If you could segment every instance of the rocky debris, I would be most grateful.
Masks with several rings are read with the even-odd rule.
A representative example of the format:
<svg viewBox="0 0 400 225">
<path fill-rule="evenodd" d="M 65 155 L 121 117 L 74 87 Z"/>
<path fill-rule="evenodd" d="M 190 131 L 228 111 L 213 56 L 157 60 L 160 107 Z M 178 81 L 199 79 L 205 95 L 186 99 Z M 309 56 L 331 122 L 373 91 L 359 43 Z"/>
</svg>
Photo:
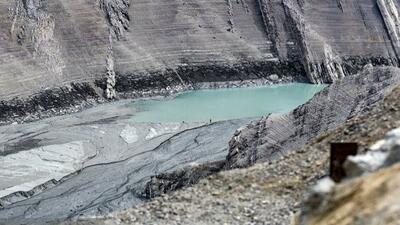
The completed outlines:
<svg viewBox="0 0 400 225">
<path fill-rule="evenodd" d="M 96 3 L 100 9 L 104 12 L 106 19 L 109 25 L 113 35 L 114 36 L 119 40 L 123 37 L 125 32 L 128 31 L 130 23 L 129 9 L 130 5 L 130 0 L 96 0 Z"/>
<path fill-rule="evenodd" d="M 400 206 L 398 197 L 400 186 L 400 159 L 399 155 L 400 143 L 400 128 L 391 131 L 381 140 L 371 147 L 371 150 L 365 154 L 352 157 L 349 157 L 347 166 L 345 168 L 347 174 L 353 175 L 353 179 L 346 180 L 342 183 L 336 185 L 328 178 L 319 181 L 313 189 L 304 203 L 300 216 L 296 225 L 314 225 L 319 224 L 323 225 L 336 224 L 364 224 L 368 225 L 377 224 L 398 224 L 400 220 Z"/>
<path fill-rule="evenodd" d="M 312 211 L 308 210 L 302 214 L 299 225 L 351 225 L 355 224 L 372 225 L 397 225 L 400 220 L 400 201 L 399 197 L 400 183 L 400 164 L 395 164 L 391 166 L 377 171 L 368 175 L 359 177 L 334 186 L 330 192 L 325 194 L 320 203 L 313 206 Z"/>
<path fill-rule="evenodd" d="M 234 23 L 232 19 L 233 15 L 233 11 L 232 4 L 231 0 L 226 0 L 226 1 L 228 8 L 228 19 L 229 17 L 228 22 L 229 28 L 227 30 L 233 33 L 234 31 Z"/>
<path fill-rule="evenodd" d="M 116 92 L 115 88 L 116 82 L 116 75 L 114 69 L 114 59 L 112 45 L 112 39 L 111 32 L 109 38 L 110 45 L 108 49 L 106 60 L 106 71 L 107 69 L 106 76 L 106 85 L 105 94 L 107 99 L 112 99 L 116 98 Z"/>
<path fill-rule="evenodd" d="M 349 156 L 344 165 L 344 168 L 346 172 L 346 177 L 356 177 L 361 175 L 365 173 L 373 172 L 374 171 L 381 167 L 385 162 L 388 156 L 388 152 L 375 151 L 377 152 L 371 151 L 364 155 L 350 156 Z"/>
<path fill-rule="evenodd" d="M 301 146 L 313 138 L 336 127 L 348 119 L 367 110 L 375 105 L 389 92 L 395 87 L 400 84 L 400 72 L 397 68 L 386 67 L 380 68 L 366 67 L 363 72 L 356 76 L 347 77 L 339 81 L 334 83 L 317 94 L 308 102 L 288 113 L 281 115 L 269 115 L 259 120 L 255 121 L 243 128 L 237 131 L 229 144 L 230 148 L 227 158 L 227 168 L 245 167 L 253 164 L 259 161 L 267 161 L 286 154 L 292 150 Z"/>
<path fill-rule="evenodd" d="M 321 180 L 313 187 L 303 205 L 297 225 L 316 224 L 394 224 L 400 222 L 400 217 L 396 218 L 394 215 L 400 205 L 394 204 L 397 200 L 386 202 L 386 196 L 392 195 L 394 190 L 400 186 L 400 177 L 394 176 L 396 171 L 400 170 L 400 164 L 390 167 L 400 162 L 399 152 L 400 140 L 400 127 L 388 132 L 383 139 L 379 141 L 369 148 L 369 152 L 355 156 L 350 156 L 347 160 L 345 166 L 346 174 L 349 175 L 347 180 L 340 184 L 336 184 L 329 178 L 325 178 Z M 379 211 L 389 209 L 391 216 Z M 348 208 L 354 208 L 354 211 Z M 392 167 L 389 169 L 385 168 Z"/>
<path fill-rule="evenodd" d="M 116 89 L 121 95 L 133 97 L 148 92 L 158 92 L 163 93 L 163 90 L 169 87 L 172 88 L 176 86 L 183 88 L 182 82 L 175 74 L 179 74 L 187 88 L 197 88 L 209 84 L 215 84 L 215 87 L 224 86 L 218 84 L 233 83 L 229 87 L 241 86 L 240 84 L 259 80 L 263 80 L 270 83 L 278 83 L 287 82 L 306 81 L 302 74 L 301 64 L 297 61 L 290 64 L 280 64 L 270 61 L 245 61 L 234 65 L 221 65 L 217 64 L 201 65 L 192 65 L 194 66 L 182 65 L 174 70 L 168 69 L 159 73 L 151 73 L 143 78 L 144 74 L 117 74 L 117 80 Z M 273 74 L 279 75 L 281 79 L 277 81 L 273 81 L 268 78 Z M 104 86 L 100 80 L 96 83 L 100 87 Z"/>
<path fill-rule="evenodd" d="M 400 162 L 400 128 L 393 130 L 386 135 L 386 139 L 384 144 L 382 145 L 382 149 L 383 151 L 387 151 L 389 152 L 388 157 L 387 157 L 383 166 L 389 166 L 395 163 Z"/>
<path fill-rule="evenodd" d="M 273 81 L 279 80 L 279 76 L 277 74 L 273 74 L 269 76 L 269 79 Z"/>
<path fill-rule="evenodd" d="M 395 163 L 400 162 L 400 157 L 399 153 L 400 147 L 400 127 L 389 132 L 385 135 L 385 139 L 379 141 L 370 147 L 370 151 L 365 154 L 354 156 L 350 156 L 345 163 L 344 166 L 346 173 L 349 177 L 355 177 L 363 175 L 363 174 L 373 172 L 380 168 L 389 166 Z"/>
<path fill-rule="evenodd" d="M 151 177 L 150 181 L 146 185 L 144 196 L 148 199 L 154 198 L 164 194 L 172 192 L 191 185 L 196 184 L 199 180 L 216 173 L 221 171 L 226 163 L 222 160 L 220 161 L 211 162 L 198 165 L 192 165 L 176 171 L 159 174 Z"/>
<path fill-rule="evenodd" d="M 72 83 L 69 85 L 64 87 L 52 89 L 44 90 L 37 94 L 26 99 L 22 99 L 17 97 L 7 101 L 0 101 L 0 125 L 8 124 L 14 122 L 21 123 L 33 121 L 56 115 L 62 115 L 78 111 L 84 108 L 92 106 L 103 101 L 96 92 L 96 91 L 89 83 Z"/>
<path fill-rule="evenodd" d="M 246 169 L 238 169 L 219 173 L 202 180 L 196 185 L 156 198 L 149 202 L 122 212 L 116 212 L 105 217 L 89 218 L 81 218 L 76 221 L 67 222 L 66 224 L 78 224 L 82 225 L 91 224 L 191 224 L 261 224 L 284 225 L 294 223 L 292 219 L 300 209 L 303 198 L 308 193 L 308 188 L 321 178 L 327 175 L 329 164 L 329 150 L 330 142 L 358 142 L 360 147 L 360 152 L 366 152 L 371 145 L 382 138 L 389 131 L 400 126 L 400 88 L 396 88 L 393 92 L 386 96 L 384 101 L 372 109 L 364 111 L 348 120 L 338 127 L 312 140 L 304 147 L 291 152 L 287 155 L 266 163 L 260 163 Z M 329 191 L 333 184 L 328 181 L 324 191 Z M 355 207 L 353 211 L 348 209 L 345 213 L 357 211 Z M 339 194 L 344 192 L 334 192 Z"/>
</svg>

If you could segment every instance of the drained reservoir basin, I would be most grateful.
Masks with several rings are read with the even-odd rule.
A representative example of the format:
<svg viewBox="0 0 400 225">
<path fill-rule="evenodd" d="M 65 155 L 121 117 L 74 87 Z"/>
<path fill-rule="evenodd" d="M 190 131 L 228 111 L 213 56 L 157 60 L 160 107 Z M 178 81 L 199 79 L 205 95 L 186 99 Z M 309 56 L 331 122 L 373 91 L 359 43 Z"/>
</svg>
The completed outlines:
<svg viewBox="0 0 400 225">
<path fill-rule="evenodd" d="M 216 121 L 243 118 L 256 117 L 260 117 L 269 113 L 280 113 L 287 112 L 304 103 L 312 97 L 316 93 L 327 85 L 315 85 L 303 83 L 292 83 L 288 84 L 282 84 L 258 87 L 234 88 L 212 89 L 190 91 L 179 94 L 173 98 L 157 100 L 138 100 L 131 105 L 139 111 L 132 117 L 132 121 L 141 122 L 203 122 L 211 120 Z"/>
<path fill-rule="evenodd" d="M 199 90 L 182 93 L 172 98 L 137 100 L 123 100 L 96 106 L 78 113 L 45 119 L 30 123 L 8 125 L 0 127 L 0 224 L 44 224 L 50 221 L 84 216 L 103 215 L 118 210 L 129 208 L 146 200 L 143 194 L 147 183 L 153 175 L 176 170 L 208 162 L 224 160 L 228 153 L 228 144 L 237 129 L 246 125 L 255 118 L 270 113 L 286 112 L 305 102 L 324 86 L 297 83 L 262 87 L 227 89 Z"/>
</svg>

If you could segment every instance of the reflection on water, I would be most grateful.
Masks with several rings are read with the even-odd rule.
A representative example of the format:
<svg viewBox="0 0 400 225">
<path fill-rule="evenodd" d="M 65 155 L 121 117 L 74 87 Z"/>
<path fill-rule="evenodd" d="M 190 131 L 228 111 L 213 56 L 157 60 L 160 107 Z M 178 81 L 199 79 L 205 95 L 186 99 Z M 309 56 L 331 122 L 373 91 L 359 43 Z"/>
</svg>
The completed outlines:
<svg viewBox="0 0 400 225">
<path fill-rule="evenodd" d="M 260 87 L 225 89 L 201 90 L 187 92 L 180 94 L 173 99 L 153 100 L 142 100 L 134 102 L 133 106 L 139 108 L 139 112 L 131 119 L 138 122 L 205 122 L 210 120 L 214 121 L 230 119 L 261 116 L 270 113 L 287 112 L 304 103 L 325 86 L 300 83 L 287 84 L 273 85 Z"/>
</svg>

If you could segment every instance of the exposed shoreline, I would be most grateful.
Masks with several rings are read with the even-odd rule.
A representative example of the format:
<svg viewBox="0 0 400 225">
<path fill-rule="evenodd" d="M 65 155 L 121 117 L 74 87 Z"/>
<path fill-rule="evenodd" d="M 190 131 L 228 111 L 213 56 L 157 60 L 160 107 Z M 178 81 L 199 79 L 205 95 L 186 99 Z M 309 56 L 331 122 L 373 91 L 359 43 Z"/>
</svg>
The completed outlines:
<svg viewBox="0 0 400 225">
<path fill-rule="evenodd" d="M 210 88 L 228 88 L 257 86 L 284 83 L 297 82 L 310 83 L 300 62 L 298 61 L 286 61 L 282 62 L 266 61 L 244 61 L 230 65 L 209 64 L 203 65 L 188 65 L 179 67 L 175 69 L 168 69 L 164 71 L 155 71 L 144 74 L 117 74 L 116 82 L 117 99 L 112 101 L 116 101 L 122 99 L 135 99 L 159 96 L 169 96 L 183 91 Z M 0 126 L 13 123 L 22 123 L 36 121 L 42 119 L 60 115 L 75 113 L 102 103 L 111 102 L 103 97 L 103 93 L 105 89 L 105 79 L 97 79 L 99 80 L 86 81 L 78 83 L 72 83 L 59 87 L 44 90 L 26 97 L 15 97 L 11 99 L 4 100 L 0 100 Z M 381 57 L 372 57 L 368 58 L 358 57 L 348 57 L 343 60 L 343 65 L 346 70 L 348 75 L 352 75 L 362 70 L 364 66 L 370 63 L 374 66 L 381 65 L 391 65 L 391 60 Z"/>
<path fill-rule="evenodd" d="M 290 77 L 276 80 L 258 79 L 239 81 L 209 82 L 204 82 L 194 85 L 179 85 L 171 86 L 150 91 L 122 92 L 118 92 L 118 98 L 110 101 L 104 98 L 96 92 L 92 85 L 88 83 L 72 84 L 67 87 L 61 87 L 41 92 L 26 99 L 15 98 L 7 101 L 0 101 L 0 126 L 16 123 L 20 123 L 33 122 L 47 118 L 75 113 L 94 107 L 101 104 L 116 102 L 122 100 L 134 100 L 156 98 L 163 98 L 173 96 L 186 91 L 206 89 L 233 88 L 254 87 L 277 84 L 281 84 L 297 82 L 304 82 L 304 80 L 295 80 Z M 52 101 L 50 105 L 45 108 L 42 103 Z M 77 91 L 81 91 L 81 94 L 76 94 Z"/>
</svg>

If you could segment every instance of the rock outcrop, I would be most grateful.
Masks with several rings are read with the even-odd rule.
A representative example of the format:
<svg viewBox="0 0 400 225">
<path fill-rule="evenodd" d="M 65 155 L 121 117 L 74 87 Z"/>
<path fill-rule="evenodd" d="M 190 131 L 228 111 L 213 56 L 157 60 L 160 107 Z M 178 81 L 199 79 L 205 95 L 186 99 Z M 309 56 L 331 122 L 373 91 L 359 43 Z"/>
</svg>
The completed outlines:
<svg viewBox="0 0 400 225">
<path fill-rule="evenodd" d="M 334 128 L 350 118 L 362 112 L 367 110 L 378 102 L 389 92 L 395 87 L 400 84 L 400 71 L 395 68 L 375 68 L 367 66 L 363 72 L 356 76 L 351 76 L 334 83 L 317 94 L 308 102 L 289 113 L 281 115 L 272 114 L 250 124 L 244 128 L 238 130 L 233 138 L 230 142 L 230 151 L 227 157 L 227 168 L 244 167 L 251 165 L 259 161 L 266 161 L 271 160 L 303 145 L 308 141 L 317 136 Z"/>
<path fill-rule="evenodd" d="M 116 96 L 131 97 L 150 90 L 159 93 L 167 89 L 192 88 L 203 82 L 240 81 L 259 79 L 269 80 L 270 75 L 274 74 L 294 80 L 308 80 L 314 83 L 330 82 L 357 72 L 367 63 L 378 65 L 398 65 L 398 3 L 394 1 L 365 0 L 356 2 L 330 0 L 324 1 L 308 0 L 304 1 L 286 0 L 248 0 L 236 1 L 228 0 L 186 2 L 179 0 L 164 0 L 160 2 L 124 0 L 104 0 L 72 2 L 57 0 L 18 0 L 10 1 L 2 0 L 0 6 L 0 99 L 5 101 L 0 111 L 4 112 L 18 100 L 13 97 L 25 98 L 47 89 L 59 88 L 74 83 L 89 83 L 93 92 L 101 96 L 107 88 L 107 67 L 106 59 L 109 54 L 109 33 L 113 41 L 112 53 L 114 64 Z"/>
<path fill-rule="evenodd" d="M 187 186 L 191 185 L 196 184 L 199 180 L 211 175 L 219 172 L 223 170 L 225 163 L 224 159 L 220 161 L 218 161 L 196 165 L 192 165 L 179 170 L 167 173 L 162 173 L 151 177 L 150 181 L 147 182 L 144 194 L 144 198 L 150 199 L 170 192 L 175 191 Z"/>
<path fill-rule="evenodd" d="M 358 178 L 340 185 L 334 186 L 331 191 L 327 193 L 321 200 L 324 203 L 314 203 L 315 211 L 307 215 L 300 224 L 305 225 L 351 225 L 355 224 L 372 225 L 395 225 L 399 223 L 400 219 L 399 203 L 400 177 L 400 163 L 392 166 L 369 175 Z"/>
<path fill-rule="evenodd" d="M 375 168 L 370 167 L 362 173 L 358 174 L 356 178 L 346 180 L 340 184 L 336 184 L 328 178 L 319 181 L 313 188 L 303 205 L 301 214 L 297 219 L 296 225 L 341 225 L 362 224 L 369 225 L 392 224 L 394 225 L 400 223 L 400 202 L 398 197 L 400 188 L 400 178 L 399 174 L 400 170 L 400 128 L 391 131 L 381 140 L 372 147 L 370 151 L 363 155 L 354 156 L 350 161 L 353 164 L 357 164 L 355 158 L 359 157 L 358 165 L 366 166 L 360 162 L 368 158 L 369 165 L 378 164 Z M 386 160 L 380 160 L 379 156 L 373 159 L 372 154 L 377 152 L 386 153 Z M 354 167 L 346 167 L 346 174 L 354 174 Z"/>
</svg>

